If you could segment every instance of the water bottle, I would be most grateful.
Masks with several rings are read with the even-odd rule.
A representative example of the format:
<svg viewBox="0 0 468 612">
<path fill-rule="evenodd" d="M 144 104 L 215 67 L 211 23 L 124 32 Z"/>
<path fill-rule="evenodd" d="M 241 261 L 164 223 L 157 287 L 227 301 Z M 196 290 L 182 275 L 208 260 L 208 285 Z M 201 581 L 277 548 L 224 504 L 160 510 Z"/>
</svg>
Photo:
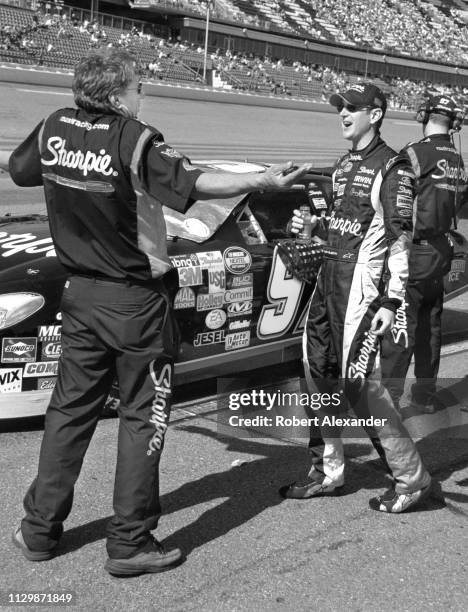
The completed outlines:
<svg viewBox="0 0 468 612">
<path fill-rule="evenodd" d="M 296 236 L 295 242 L 302 244 L 310 242 L 311 238 L 312 228 L 312 219 L 311 210 L 308 205 L 300 205 L 300 211 L 304 224 L 302 229 Z"/>
</svg>

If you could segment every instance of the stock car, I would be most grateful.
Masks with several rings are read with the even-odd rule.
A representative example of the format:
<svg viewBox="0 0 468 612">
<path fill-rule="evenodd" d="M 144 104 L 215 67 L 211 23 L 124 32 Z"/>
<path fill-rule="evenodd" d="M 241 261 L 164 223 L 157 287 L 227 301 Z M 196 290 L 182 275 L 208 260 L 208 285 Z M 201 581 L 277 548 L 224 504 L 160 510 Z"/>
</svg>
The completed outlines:
<svg viewBox="0 0 468 612">
<path fill-rule="evenodd" d="M 294 208 L 308 203 L 319 212 L 325 211 L 330 198 L 331 182 L 328 176 L 317 172 L 308 176 L 292 189 L 276 193 L 253 193 L 225 199 L 194 202 L 185 215 L 164 207 L 167 229 L 167 248 L 174 268 L 166 277 L 173 307 L 181 335 L 181 347 L 175 374 L 175 383 L 179 384 L 293 360 L 300 355 L 300 338 L 311 287 L 285 273 L 285 267 L 274 248 L 277 241 L 288 236 L 286 227 Z M 1 347 L 0 372 L 0 419 L 39 415 L 44 413 L 56 380 L 61 332 L 60 297 L 67 274 L 56 258 L 45 214 L 0 217 L 0 325 Z M 234 172 L 262 171 L 265 165 L 237 162 L 197 162 L 206 171 L 228 170 Z M 116 405 L 115 388 L 107 403 Z"/>
<path fill-rule="evenodd" d="M 181 346 L 175 379 L 176 384 L 241 372 L 297 359 L 301 352 L 301 337 L 312 287 L 288 274 L 275 246 L 278 240 L 289 237 L 286 227 L 294 209 L 308 203 L 316 214 L 325 214 L 331 196 L 331 180 L 326 172 L 314 171 L 289 190 L 275 193 L 252 193 L 228 199 L 195 202 L 185 215 L 165 208 L 168 250 L 174 269 L 166 277 L 173 307 L 181 335 Z M 0 373 L 0 419 L 24 417 L 43 414 L 55 383 L 60 352 L 61 319 L 60 300 L 66 273 L 56 259 L 46 215 L 0 217 L 0 324 L 1 346 Z M 455 261 L 446 288 L 454 295 L 463 290 L 467 283 L 465 271 L 466 250 Z M 227 170 L 235 172 L 259 171 L 266 167 L 258 164 L 217 161 L 196 164 L 208 171 Z M 108 407 L 116 407 L 118 392 L 115 386 L 108 400 Z"/>
</svg>

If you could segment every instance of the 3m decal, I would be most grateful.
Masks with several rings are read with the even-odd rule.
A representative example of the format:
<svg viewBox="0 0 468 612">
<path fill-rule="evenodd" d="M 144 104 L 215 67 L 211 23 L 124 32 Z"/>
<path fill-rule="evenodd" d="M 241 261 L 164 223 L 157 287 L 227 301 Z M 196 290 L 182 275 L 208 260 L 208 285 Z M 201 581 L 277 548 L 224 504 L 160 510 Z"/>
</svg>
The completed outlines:
<svg viewBox="0 0 468 612">
<path fill-rule="evenodd" d="M 237 332 L 232 334 L 228 334 L 225 339 L 225 349 L 226 351 L 239 349 L 250 345 L 250 331 L 244 331 L 242 332 Z"/>
<path fill-rule="evenodd" d="M 189 267 L 182 267 L 177 269 L 178 274 L 179 278 L 179 286 L 181 287 L 203 285 L 203 277 L 202 268 L 199 266 L 191 266 Z"/>
<path fill-rule="evenodd" d="M 20 392 L 22 389 L 22 370 L 18 368 L 13 369 L 0 369 L 0 393 Z"/>
<path fill-rule="evenodd" d="M 199 333 L 195 336 L 193 344 L 194 347 L 198 347 L 208 345 L 224 342 L 225 338 L 225 330 L 218 330 L 216 331 L 212 331 Z"/>
<path fill-rule="evenodd" d="M 1 359 L 2 363 L 24 363 L 36 361 L 37 343 L 37 338 L 29 337 L 25 337 L 23 338 L 3 338 L 2 343 L 2 352 Z"/>
<path fill-rule="evenodd" d="M 237 276 L 230 276 L 227 280 L 227 289 L 244 287 L 253 286 L 253 273 L 248 273 L 243 275 Z"/>
<path fill-rule="evenodd" d="M 51 361 L 47 362 L 42 362 L 28 363 L 25 367 L 23 373 L 23 377 L 35 377 L 56 376 L 58 368 L 58 361 Z"/>
<path fill-rule="evenodd" d="M 220 309 L 216 309 L 211 311 L 206 315 L 205 322 L 206 327 L 212 330 L 218 329 L 223 326 L 226 321 L 227 317 L 226 312 Z"/>
<path fill-rule="evenodd" d="M 278 254 L 276 246 L 273 256 L 271 270 L 267 288 L 266 295 L 269 304 L 263 306 L 262 310 L 259 317 L 257 327 L 257 334 L 258 338 L 263 339 L 281 336 L 286 333 L 292 324 L 297 313 L 304 288 L 304 283 L 294 277 L 287 274 L 286 268 Z"/>
<path fill-rule="evenodd" d="M 175 310 L 182 309 L 195 308 L 195 294 L 193 290 L 188 287 L 183 288 L 179 289 L 174 299 L 174 306 L 173 306 Z"/>
<path fill-rule="evenodd" d="M 45 342 L 55 342 L 60 341 L 61 337 L 61 333 L 62 325 L 50 325 L 48 326 L 40 326 L 38 329 L 38 340 Z"/>
<path fill-rule="evenodd" d="M 222 293 L 210 293 L 212 294 L 199 293 L 197 296 L 197 303 L 196 307 L 197 311 L 213 310 L 213 309 L 222 307 L 224 302 L 224 292 Z"/>
<path fill-rule="evenodd" d="M 233 317 L 235 316 L 251 314 L 252 312 L 252 301 L 248 301 L 244 302 L 234 302 L 227 305 L 227 311 L 228 317 Z"/>
<path fill-rule="evenodd" d="M 250 253 L 241 247 L 230 247 L 225 250 L 223 256 L 226 269 L 233 274 L 243 274 L 249 271 L 252 263 L 252 261 Z"/>
<path fill-rule="evenodd" d="M 253 296 L 253 288 L 251 285 L 250 287 L 246 287 L 235 289 L 227 290 L 224 295 L 224 299 L 225 303 L 238 302 L 244 302 L 242 301 L 252 300 Z"/>
<path fill-rule="evenodd" d="M 62 350 L 60 341 L 56 341 L 54 342 L 43 342 L 42 346 L 41 359 L 44 361 L 56 360 L 60 357 Z"/>
</svg>

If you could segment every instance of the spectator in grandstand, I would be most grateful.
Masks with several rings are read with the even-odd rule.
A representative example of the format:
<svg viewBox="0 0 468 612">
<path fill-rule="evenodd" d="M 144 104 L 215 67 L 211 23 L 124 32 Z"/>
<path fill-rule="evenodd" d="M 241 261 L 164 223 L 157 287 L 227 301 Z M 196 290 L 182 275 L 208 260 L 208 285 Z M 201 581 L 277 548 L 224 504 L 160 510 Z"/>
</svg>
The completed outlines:
<svg viewBox="0 0 468 612">
<path fill-rule="evenodd" d="M 381 512 L 400 513 L 413 507 L 430 493 L 431 479 L 378 374 L 378 367 L 381 336 L 394 325 L 396 308 L 401 305 L 408 271 L 408 254 L 412 225 L 412 171 L 405 157 L 395 157 L 395 152 L 380 138 L 380 127 L 387 108 L 385 95 L 372 83 L 355 84 L 342 94 L 331 95 L 330 102 L 338 110 L 344 137 L 352 143 L 352 149 L 338 161 L 333 170 L 333 201 L 327 228 L 314 217 L 313 224 L 327 239 L 323 262 L 314 290 L 304 333 L 304 356 L 305 374 L 309 395 L 322 398 L 319 412 L 321 439 L 311 439 L 310 447 L 312 466 L 305 481 L 293 483 L 279 490 L 285 498 L 303 499 L 337 494 L 344 483 L 344 456 L 340 427 L 327 424 L 324 418 L 343 414 L 346 409 L 343 395 L 358 418 L 367 419 L 365 429 L 393 478 L 393 489 L 369 501 L 372 508 Z M 295 211 L 293 231 L 298 232 L 305 226 L 299 211 Z M 383 282 L 388 269 L 389 281 Z"/>
<path fill-rule="evenodd" d="M 166 571 L 183 561 L 183 555 L 179 548 L 168 552 L 150 535 L 159 520 L 158 468 L 169 417 L 174 358 L 179 350 L 163 276 L 172 267 L 166 251 L 166 231 L 162 205 L 184 212 L 194 199 L 231 196 L 251 191 L 280 189 L 290 186 L 311 167 L 307 164 L 295 169 L 291 162 L 270 168 L 261 173 L 205 173 L 191 165 L 190 161 L 165 143 L 161 132 L 137 119 L 141 90 L 134 57 L 122 50 L 101 49 L 78 61 L 72 86 L 77 108 L 60 109 L 41 122 L 9 158 L 11 177 L 22 186 L 44 185 L 51 231 L 58 258 L 71 275 L 65 284 L 61 306 L 62 322 L 62 350 L 57 381 L 47 412 L 37 475 L 24 500 L 26 515 L 14 533 L 14 541 L 29 561 L 41 561 L 53 558 L 72 504 L 74 487 L 82 462 L 115 375 L 119 382 L 121 404 L 114 500 L 115 514 L 107 526 L 107 570 L 116 576 Z"/>
<path fill-rule="evenodd" d="M 411 389 L 411 399 L 410 410 L 433 413 L 439 404 L 436 394 L 436 384 L 439 366 L 441 345 L 441 318 L 443 309 L 444 275 L 450 270 L 452 251 L 448 233 L 459 206 L 468 200 L 468 181 L 464 168 L 463 160 L 451 141 L 450 132 L 461 129 L 464 113 L 452 98 L 443 95 L 430 97 L 419 107 L 416 117 L 423 127 L 423 139 L 404 148 L 401 154 L 407 158 L 416 177 L 415 201 L 416 219 L 409 262 L 409 275 L 405 299 L 397 312 L 398 327 L 391 333 L 386 334 L 383 343 L 381 359 L 382 374 L 396 406 L 400 408 L 400 401 L 404 391 L 405 380 L 413 353 L 415 358 L 414 372 L 416 380 Z"/>
</svg>

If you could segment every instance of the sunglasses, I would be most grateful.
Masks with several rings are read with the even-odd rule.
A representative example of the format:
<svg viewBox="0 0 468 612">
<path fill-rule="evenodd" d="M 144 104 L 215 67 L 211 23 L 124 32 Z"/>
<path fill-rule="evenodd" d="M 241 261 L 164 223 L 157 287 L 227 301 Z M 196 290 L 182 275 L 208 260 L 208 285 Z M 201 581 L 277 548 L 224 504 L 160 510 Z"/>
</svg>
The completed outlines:
<svg viewBox="0 0 468 612">
<path fill-rule="evenodd" d="M 353 113 L 364 110 L 372 108 L 372 107 L 366 105 L 362 106 L 350 104 L 339 103 L 336 107 L 337 108 L 337 112 L 339 113 L 345 108 L 348 112 Z"/>
</svg>

